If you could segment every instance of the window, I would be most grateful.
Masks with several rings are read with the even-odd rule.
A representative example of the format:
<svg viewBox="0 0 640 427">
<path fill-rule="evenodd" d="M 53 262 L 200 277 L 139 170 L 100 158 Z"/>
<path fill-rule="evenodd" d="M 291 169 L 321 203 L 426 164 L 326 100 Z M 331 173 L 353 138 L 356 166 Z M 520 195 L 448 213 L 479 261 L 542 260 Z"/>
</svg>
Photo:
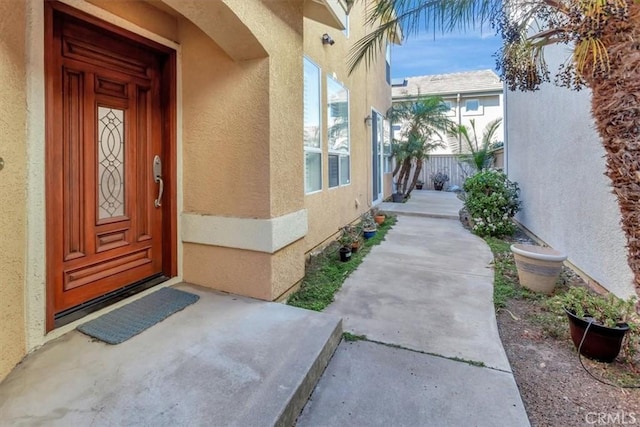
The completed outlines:
<svg viewBox="0 0 640 427">
<path fill-rule="evenodd" d="M 321 83 L 320 76 L 320 68 L 308 59 L 304 57 L 304 138 L 305 172 L 305 192 L 307 193 L 322 190 L 322 156 L 321 137 L 320 133 L 321 129 L 320 87 Z"/>
<path fill-rule="evenodd" d="M 443 101 L 443 103 L 446 107 L 447 108 L 446 113 L 447 116 L 455 116 L 456 112 L 454 108 L 453 103 L 452 101 Z"/>
<path fill-rule="evenodd" d="M 383 123 L 383 143 L 384 165 L 384 173 L 392 173 L 392 161 L 391 138 L 391 128 L 389 120 L 385 119 Z"/>
<path fill-rule="evenodd" d="M 483 106 L 480 104 L 479 99 L 470 99 L 465 101 L 465 115 L 482 115 L 483 113 Z"/>
<path fill-rule="evenodd" d="M 349 120 L 349 92 L 343 85 L 328 75 L 327 80 L 327 135 L 329 156 L 328 157 L 329 187 L 334 187 L 340 185 L 345 185 L 350 183 L 350 143 Z"/>
</svg>

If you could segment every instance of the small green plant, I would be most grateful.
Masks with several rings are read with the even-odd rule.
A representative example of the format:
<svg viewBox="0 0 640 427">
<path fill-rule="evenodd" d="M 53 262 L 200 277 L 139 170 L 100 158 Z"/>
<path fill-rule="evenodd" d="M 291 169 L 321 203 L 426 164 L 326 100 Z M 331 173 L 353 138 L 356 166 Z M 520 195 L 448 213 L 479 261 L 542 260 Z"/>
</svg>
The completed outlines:
<svg viewBox="0 0 640 427">
<path fill-rule="evenodd" d="M 377 225 L 375 221 L 371 212 L 366 212 L 361 215 L 360 221 L 361 219 L 360 224 L 361 228 L 365 231 L 372 231 L 377 229 Z"/>
<path fill-rule="evenodd" d="M 594 293 L 583 287 L 572 287 L 566 292 L 562 294 L 554 296 L 547 301 L 549 308 L 558 313 L 563 313 L 563 309 L 567 309 L 577 316 L 583 318 L 588 317 L 594 319 L 595 323 L 608 327 L 614 327 L 618 324 L 623 323 L 632 323 L 639 320 L 635 308 L 635 298 L 631 298 L 627 300 L 623 300 L 612 294 L 600 295 Z"/>
<path fill-rule="evenodd" d="M 465 182 L 463 188 L 466 193 L 465 200 L 465 205 L 473 221 L 472 231 L 479 236 L 493 236 L 498 237 L 513 234 L 516 228 L 512 218 L 520 208 L 518 184 L 510 181 L 504 173 L 494 170 L 486 170 L 469 177 Z"/>
<path fill-rule="evenodd" d="M 340 236 L 338 239 L 339 244 L 343 247 L 352 247 L 353 244 L 359 241 L 360 233 L 358 227 L 351 225 L 346 226 L 342 227 Z"/>
<path fill-rule="evenodd" d="M 439 171 L 431 174 L 430 177 L 433 182 L 434 186 L 442 186 L 447 182 L 449 181 L 449 178 L 447 174 L 443 172 Z"/>
<path fill-rule="evenodd" d="M 349 332 L 343 332 L 343 339 L 348 342 L 352 342 L 364 340 L 367 340 L 367 337 L 365 335 L 361 335 L 353 334 Z"/>
</svg>

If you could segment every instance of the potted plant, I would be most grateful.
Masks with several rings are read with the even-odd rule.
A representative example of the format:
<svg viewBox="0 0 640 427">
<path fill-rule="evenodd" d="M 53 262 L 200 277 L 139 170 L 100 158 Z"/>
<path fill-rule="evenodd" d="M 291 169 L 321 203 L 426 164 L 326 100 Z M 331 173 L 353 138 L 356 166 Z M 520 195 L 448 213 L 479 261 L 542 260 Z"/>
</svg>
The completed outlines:
<svg viewBox="0 0 640 427">
<path fill-rule="evenodd" d="M 385 214 L 381 213 L 377 208 L 373 208 L 371 211 L 373 217 L 375 222 L 377 225 L 381 225 L 385 220 L 386 218 Z"/>
<path fill-rule="evenodd" d="M 431 177 L 434 187 L 434 189 L 438 191 L 442 191 L 445 184 L 445 183 L 449 181 L 449 179 L 448 175 L 440 171 L 439 171 L 435 173 L 432 173 L 430 177 Z"/>
<path fill-rule="evenodd" d="M 340 239 L 342 246 L 346 247 L 350 247 L 352 253 L 356 253 L 360 246 L 360 239 L 361 231 L 360 227 L 352 226 L 354 225 L 348 225 L 342 228 L 342 234 Z"/>
<path fill-rule="evenodd" d="M 421 190 L 423 189 L 424 182 L 422 180 L 418 179 L 416 182 L 416 189 Z"/>
<path fill-rule="evenodd" d="M 611 362 L 618 356 L 624 341 L 625 356 L 633 356 L 638 342 L 637 338 L 640 324 L 640 320 L 635 308 L 635 299 L 623 300 L 612 294 L 604 295 L 598 295 L 583 287 L 573 287 L 566 292 L 551 298 L 547 303 L 552 310 L 559 314 L 563 313 L 568 317 L 571 337 L 576 348 L 582 355 L 607 363 Z"/>
<path fill-rule="evenodd" d="M 341 262 L 346 262 L 351 260 L 353 239 L 351 234 L 345 230 L 345 227 L 338 241 L 340 245 L 339 253 Z"/>
<path fill-rule="evenodd" d="M 363 237 L 366 239 L 372 238 L 376 234 L 377 228 L 376 222 L 370 212 L 367 212 L 362 215 L 361 220 L 361 225 L 363 232 Z"/>
</svg>

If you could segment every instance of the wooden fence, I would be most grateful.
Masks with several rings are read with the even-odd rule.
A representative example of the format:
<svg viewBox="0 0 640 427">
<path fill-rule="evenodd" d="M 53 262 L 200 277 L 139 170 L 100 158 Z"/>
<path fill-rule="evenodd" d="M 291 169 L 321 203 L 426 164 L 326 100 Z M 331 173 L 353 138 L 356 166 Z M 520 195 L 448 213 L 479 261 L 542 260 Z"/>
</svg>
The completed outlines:
<svg viewBox="0 0 640 427">
<path fill-rule="evenodd" d="M 473 173 L 474 169 L 469 165 L 459 161 L 455 155 L 429 155 L 429 159 L 425 161 L 419 178 L 424 182 L 424 188 L 434 190 L 433 182 L 430 176 L 438 172 L 442 172 L 448 175 L 449 179 L 444 188 L 446 189 L 453 186 L 459 186 L 461 189 L 465 179 Z M 503 149 L 499 149 L 494 152 L 494 168 L 503 169 Z"/>
</svg>

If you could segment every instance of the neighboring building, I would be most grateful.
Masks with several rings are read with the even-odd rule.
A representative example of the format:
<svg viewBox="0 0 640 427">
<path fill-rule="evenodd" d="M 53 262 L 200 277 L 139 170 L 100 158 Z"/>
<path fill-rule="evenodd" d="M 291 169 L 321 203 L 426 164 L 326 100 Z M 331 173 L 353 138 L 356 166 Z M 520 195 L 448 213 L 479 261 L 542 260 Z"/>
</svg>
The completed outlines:
<svg viewBox="0 0 640 427">
<path fill-rule="evenodd" d="M 446 74 L 410 77 L 392 80 L 392 92 L 393 102 L 411 101 L 419 97 L 432 96 L 440 96 L 449 108 L 448 116 L 455 124 L 470 126 L 470 120 L 474 118 L 479 138 L 488 122 L 503 117 L 503 85 L 498 76 L 491 70 L 474 71 Z M 453 154 L 461 150 L 466 151 L 465 142 L 455 137 L 447 136 L 446 140 L 447 144 L 446 148 L 434 150 L 431 154 Z M 503 126 L 499 127 L 495 137 L 496 142 L 504 140 Z"/>
<path fill-rule="evenodd" d="M 625 238 L 620 225 L 620 212 L 608 178 L 604 176 L 605 168 L 604 150 L 596 133 L 590 111 L 591 92 L 587 90 L 577 92 L 545 83 L 540 90 L 532 93 L 506 92 L 506 169 L 510 179 L 518 182 L 521 189 L 522 210 L 515 218 L 546 244 L 567 254 L 568 260 L 593 281 L 621 297 L 635 296 L 632 273 L 626 262 Z M 547 50 L 550 69 L 564 61 L 566 54 L 565 47 L 554 47 Z"/>
<path fill-rule="evenodd" d="M 345 60 L 352 44 L 365 34 L 364 10 L 375 0 L 356 2 L 347 18 L 346 0 L 268 1 L 221 1 L 151 0 L 147 1 L 69 0 L 54 3 L 37 0 L 0 1 L 0 112 L 0 156 L 5 164 L 0 172 L 0 230 L 3 236 L 0 252 L 0 380 L 27 352 L 73 328 L 86 311 L 77 309 L 130 289 L 185 281 L 215 289 L 267 300 L 284 299 L 304 275 L 305 256 L 392 191 L 388 169 L 388 127 L 382 117 L 391 104 L 388 57 L 349 74 Z"/>
</svg>

